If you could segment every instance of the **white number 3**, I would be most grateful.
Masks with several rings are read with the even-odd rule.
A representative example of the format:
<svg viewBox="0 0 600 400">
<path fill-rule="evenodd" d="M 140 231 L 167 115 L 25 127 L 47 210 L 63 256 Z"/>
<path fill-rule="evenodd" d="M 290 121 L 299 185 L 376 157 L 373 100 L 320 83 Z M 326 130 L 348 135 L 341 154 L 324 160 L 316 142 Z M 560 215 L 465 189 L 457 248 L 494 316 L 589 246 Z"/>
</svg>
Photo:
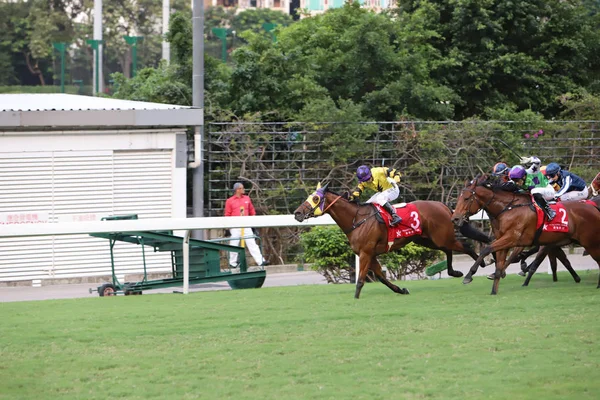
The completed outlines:
<svg viewBox="0 0 600 400">
<path fill-rule="evenodd" d="M 417 212 L 414 211 L 410 214 L 414 222 L 409 226 L 415 230 L 417 230 L 419 228 L 420 224 L 419 216 Z"/>
</svg>

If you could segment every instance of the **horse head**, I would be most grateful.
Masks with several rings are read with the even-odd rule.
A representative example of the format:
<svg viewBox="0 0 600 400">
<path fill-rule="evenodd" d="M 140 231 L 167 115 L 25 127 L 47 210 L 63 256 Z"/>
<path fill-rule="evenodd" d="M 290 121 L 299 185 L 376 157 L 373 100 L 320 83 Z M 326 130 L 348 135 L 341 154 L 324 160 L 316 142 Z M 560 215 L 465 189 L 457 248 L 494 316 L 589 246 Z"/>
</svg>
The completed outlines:
<svg viewBox="0 0 600 400">
<path fill-rule="evenodd" d="M 481 195 L 477 193 L 479 187 L 483 187 L 488 189 L 492 189 L 494 183 L 492 178 L 485 174 L 483 175 L 478 175 L 472 180 L 467 180 L 458 198 L 458 202 L 452 216 L 452 221 L 456 226 L 460 227 L 467 221 L 469 217 L 479 212 L 485 205 L 481 198 Z"/>
<path fill-rule="evenodd" d="M 295 218 L 298 222 L 302 222 L 306 219 L 313 217 L 317 217 L 323 215 L 325 204 L 325 196 L 329 183 L 328 183 L 323 186 L 319 183 L 317 186 L 316 191 L 309 195 L 307 199 L 295 210 L 294 214 Z"/>
<path fill-rule="evenodd" d="M 590 186 L 592 190 L 592 196 L 596 196 L 600 195 L 600 174 L 599 172 L 593 180 Z"/>
</svg>

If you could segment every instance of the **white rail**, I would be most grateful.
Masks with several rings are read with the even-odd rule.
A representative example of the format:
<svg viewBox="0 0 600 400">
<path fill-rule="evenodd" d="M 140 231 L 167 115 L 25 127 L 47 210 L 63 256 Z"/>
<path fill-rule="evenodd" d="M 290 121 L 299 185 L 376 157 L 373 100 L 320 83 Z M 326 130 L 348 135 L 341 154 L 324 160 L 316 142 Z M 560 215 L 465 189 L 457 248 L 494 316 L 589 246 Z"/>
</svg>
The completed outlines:
<svg viewBox="0 0 600 400">
<path fill-rule="evenodd" d="M 37 236 L 83 234 L 123 232 L 158 231 L 162 230 L 185 231 L 184 238 L 189 238 L 189 230 L 279 227 L 307 227 L 312 226 L 335 225 L 335 221 L 328 215 L 309 219 L 301 223 L 295 220 L 293 215 L 267 215 L 263 216 L 225 217 L 183 218 L 154 218 L 134 220 L 116 220 L 81 222 L 44 223 L 36 224 L 6 224 L 0 225 L 0 237 L 10 238 Z M 188 294 L 189 284 L 186 278 L 189 277 L 189 257 L 184 257 L 184 283 L 183 292 Z M 481 212 L 471 217 L 472 220 L 488 219 L 485 213 Z M 184 239 L 184 254 L 189 254 L 189 242 Z M 358 268 L 355 269 L 358 275 Z"/>
</svg>

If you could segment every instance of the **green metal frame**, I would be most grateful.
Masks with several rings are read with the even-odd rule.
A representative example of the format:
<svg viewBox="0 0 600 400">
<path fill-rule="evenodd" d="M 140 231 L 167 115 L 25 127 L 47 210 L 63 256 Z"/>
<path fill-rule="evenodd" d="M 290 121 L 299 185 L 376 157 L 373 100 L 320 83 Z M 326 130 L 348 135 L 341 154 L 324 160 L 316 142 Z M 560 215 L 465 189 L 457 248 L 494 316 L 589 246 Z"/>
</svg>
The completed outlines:
<svg viewBox="0 0 600 400">
<path fill-rule="evenodd" d="M 129 294 L 138 294 L 145 290 L 167 287 L 179 286 L 183 285 L 183 237 L 174 236 L 171 231 L 140 231 L 132 232 L 94 233 L 89 236 L 109 239 L 111 263 L 112 282 L 118 292 Z M 241 247 L 194 239 L 189 239 L 189 252 L 189 283 L 191 284 L 227 281 L 232 289 L 257 288 L 261 287 L 266 277 L 266 272 L 264 268 L 254 271 L 248 271 L 245 252 L 245 248 Z M 119 282 L 115 272 L 115 262 L 114 247 L 117 242 L 125 242 L 140 245 L 142 249 L 143 269 L 143 280 L 136 282 Z M 152 247 L 155 252 L 170 252 L 172 278 L 149 280 L 147 274 L 145 246 Z M 238 252 L 239 272 L 221 271 L 220 262 L 220 251 Z M 129 215 L 125 216 L 107 217 L 102 220 L 129 219 L 137 219 L 137 215 Z M 98 286 L 99 291 L 102 286 Z"/>
</svg>

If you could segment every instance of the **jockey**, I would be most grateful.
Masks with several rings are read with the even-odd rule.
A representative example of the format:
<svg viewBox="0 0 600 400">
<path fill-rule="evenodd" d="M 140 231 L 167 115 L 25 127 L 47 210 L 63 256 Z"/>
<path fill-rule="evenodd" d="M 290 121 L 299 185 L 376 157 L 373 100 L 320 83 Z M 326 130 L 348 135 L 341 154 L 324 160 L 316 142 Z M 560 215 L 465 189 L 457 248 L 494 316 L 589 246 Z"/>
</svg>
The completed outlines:
<svg viewBox="0 0 600 400">
<path fill-rule="evenodd" d="M 497 162 L 494 166 L 492 170 L 492 176 L 499 178 L 502 182 L 507 182 L 509 178 L 508 177 L 509 171 L 510 169 L 506 163 L 502 162 Z"/>
<path fill-rule="evenodd" d="M 543 196 L 548 190 L 548 186 L 537 188 L 527 182 L 528 174 L 525 168 L 520 165 L 515 165 L 511 170 L 509 174 L 510 181 L 500 187 L 504 190 L 521 193 L 527 193 L 531 192 L 535 201 L 538 205 L 545 213 L 550 222 L 555 217 L 556 213 L 548 204 L 546 200 L 547 196 Z"/>
<path fill-rule="evenodd" d="M 583 200 L 587 198 L 588 194 L 588 189 L 584 180 L 578 176 L 570 172 L 561 169 L 559 165 L 553 162 L 547 165 L 546 170 L 546 177 L 548 178 L 551 185 L 558 184 L 558 189 L 554 195 L 555 199 L 561 199 L 562 201 L 575 200 Z"/>
<path fill-rule="evenodd" d="M 378 167 L 370 168 L 364 164 L 358 167 L 356 174 L 359 182 L 356 188 L 348 195 L 348 199 L 352 200 L 359 197 L 366 187 L 378 192 L 371 197 L 366 203 L 374 202 L 380 205 L 389 213 L 392 218 L 389 226 L 395 226 L 403 220 L 396 214 L 395 208 L 388 202 L 398 198 L 399 194 L 399 189 L 397 185 L 400 181 L 401 174 L 395 169 L 390 169 L 386 167 Z"/>
<path fill-rule="evenodd" d="M 527 173 L 527 184 L 537 187 L 546 187 L 548 184 L 548 180 L 541 171 L 541 161 L 538 157 L 532 156 L 530 157 L 522 157 L 520 160 L 521 164 L 527 167 L 526 171 Z"/>
</svg>

